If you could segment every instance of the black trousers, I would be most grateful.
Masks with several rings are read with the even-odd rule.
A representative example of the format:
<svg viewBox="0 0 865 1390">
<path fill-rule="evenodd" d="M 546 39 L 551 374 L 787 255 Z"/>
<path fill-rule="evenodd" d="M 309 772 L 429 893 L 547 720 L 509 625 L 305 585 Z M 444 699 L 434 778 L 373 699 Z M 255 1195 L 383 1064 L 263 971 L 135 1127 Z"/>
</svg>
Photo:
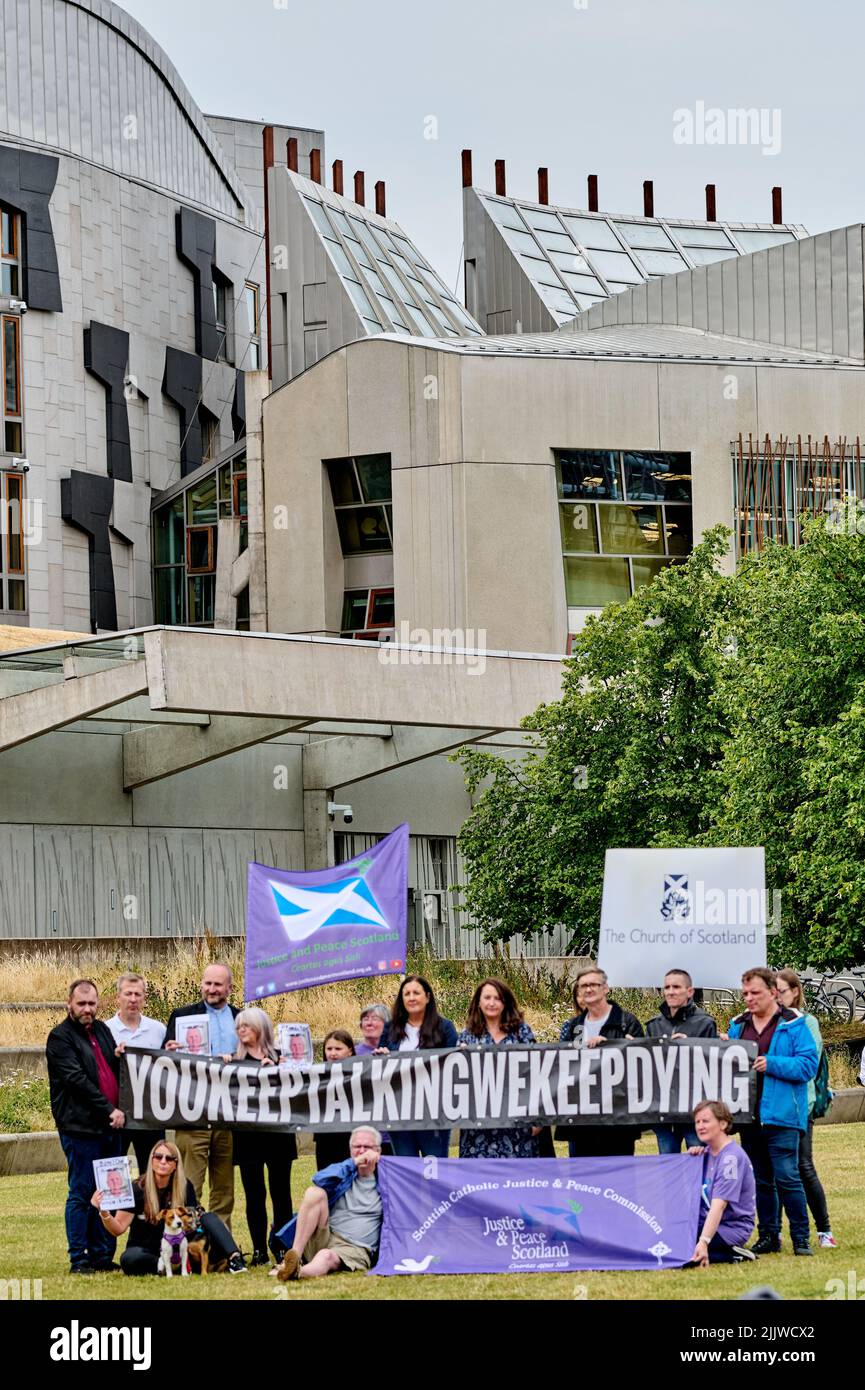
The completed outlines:
<svg viewBox="0 0 865 1390">
<path fill-rule="evenodd" d="M 212 1213 L 205 1213 L 201 1219 L 201 1225 L 209 1240 L 210 1259 L 215 1261 L 229 1258 L 236 1250 L 236 1243 L 224 1223 Z M 145 1247 L 126 1247 L 120 1258 L 120 1265 L 123 1273 L 130 1276 L 155 1275 L 158 1270 L 159 1253 Z"/>
<path fill-rule="evenodd" d="M 831 1231 L 830 1220 L 825 1192 L 816 1169 L 813 1158 L 813 1121 L 809 1121 L 807 1132 L 800 1135 L 799 1156 L 799 1172 L 805 1191 L 806 1199 L 818 1233 Z"/>
<path fill-rule="evenodd" d="M 239 1166 L 246 1202 L 246 1216 L 254 1251 L 265 1251 L 267 1247 L 268 1224 L 267 1217 L 267 1189 L 265 1178 L 266 1167 L 273 1214 L 273 1228 L 278 1231 L 292 1218 L 291 1169 L 293 1158 L 286 1155 L 285 1146 L 266 1147 L 263 1152 L 241 1157 Z"/>
<path fill-rule="evenodd" d="M 626 1125 L 582 1125 L 578 1126 L 560 1126 L 556 1132 L 556 1140 L 567 1139 L 570 1158 L 585 1157 L 634 1156 L 635 1144 L 641 1133 L 639 1128 Z"/>
</svg>

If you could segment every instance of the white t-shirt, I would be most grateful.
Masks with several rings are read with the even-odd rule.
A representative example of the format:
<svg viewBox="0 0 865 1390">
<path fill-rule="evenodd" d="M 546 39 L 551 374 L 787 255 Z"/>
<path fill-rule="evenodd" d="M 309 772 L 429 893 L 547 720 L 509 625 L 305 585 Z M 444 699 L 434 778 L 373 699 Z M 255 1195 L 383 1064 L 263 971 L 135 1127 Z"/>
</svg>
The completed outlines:
<svg viewBox="0 0 865 1390">
<path fill-rule="evenodd" d="M 417 1050 L 419 1046 L 419 1028 L 407 1022 L 405 1026 L 405 1036 L 399 1045 L 399 1051 Z"/>
<path fill-rule="evenodd" d="M 117 1012 L 111 1019 L 107 1020 L 107 1025 L 117 1043 L 122 1042 L 131 1046 L 155 1049 L 162 1049 L 166 1031 L 166 1025 L 141 1014 L 137 1029 L 124 1024 Z"/>
<path fill-rule="evenodd" d="M 600 1036 L 602 1028 L 610 1017 L 611 1009 L 610 1007 L 602 1018 L 597 1019 L 593 1019 L 587 1014 L 583 1026 L 584 1031 L 583 1038 L 586 1044 L 590 1039 Z"/>
</svg>

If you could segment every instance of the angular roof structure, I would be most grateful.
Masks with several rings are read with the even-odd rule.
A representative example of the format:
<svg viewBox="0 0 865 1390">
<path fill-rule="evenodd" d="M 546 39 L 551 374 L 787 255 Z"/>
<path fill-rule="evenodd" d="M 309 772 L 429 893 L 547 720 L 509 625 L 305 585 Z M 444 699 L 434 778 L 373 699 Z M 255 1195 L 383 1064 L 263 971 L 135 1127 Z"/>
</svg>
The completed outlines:
<svg viewBox="0 0 865 1390">
<path fill-rule="evenodd" d="M 805 229 L 795 224 L 734 223 L 611 214 L 558 207 L 497 195 L 471 187 L 464 188 L 465 255 L 467 267 L 467 302 L 481 325 L 490 333 L 552 331 L 598 303 L 645 282 L 774 247 L 807 236 Z"/>
<path fill-rule="evenodd" d="M 287 320 L 284 342 L 280 342 L 281 324 L 274 323 L 274 386 L 284 383 L 333 350 L 359 338 L 390 332 L 425 338 L 481 337 L 483 330 L 414 245 L 399 224 L 285 167 L 270 171 L 273 260 L 272 293 L 285 295 Z"/>
</svg>

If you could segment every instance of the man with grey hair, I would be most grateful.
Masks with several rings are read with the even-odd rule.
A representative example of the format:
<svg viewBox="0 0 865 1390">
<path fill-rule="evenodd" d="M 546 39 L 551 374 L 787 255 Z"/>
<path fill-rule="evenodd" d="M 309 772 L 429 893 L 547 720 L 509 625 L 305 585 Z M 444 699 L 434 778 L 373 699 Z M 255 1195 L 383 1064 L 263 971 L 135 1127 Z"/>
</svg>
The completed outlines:
<svg viewBox="0 0 865 1390">
<path fill-rule="evenodd" d="M 147 985 L 145 978 L 134 972 L 126 972 L 118 979 L 116 1000 L 117 1010 L 114 1016 L 107 1021 L 107 1025 L 117 1044 L 141 1048 L 162 1049 L 167 1027 L 158 1020 L 147 1017 L 142 1011 L 146 999 Z M 131 1131 L 130 1138 L 140 1175 L 147 1172 L 151 1147 L 165 1139 L 165 1131 L 160 1129 Z"/>
<path fill-rule="evenodd" d="M 282 1281 L 320 1277 L 343 1269 L 353 1271 L 370 1269 L 377 1258 L 382 1222 L 382 1204 L 378 1186 L 377 1167 L 381 1154 L 381 1136 L 373 1126 L 360 1126 L 350 1136 L 350 1158 L 314 1174 L 313 1184 L 304 1194 L 298 1214 L 278 1234 L 278 1239 L 288 1248 L 279 1267 L 272 1272 Z"/>
<path fill-rule="evenodd" d="M 229 1229 L 234 1202 L 233 1142 L 231 1129 L 209 1128 L 177 1131 L 177 1143 L 187 1176 L 195 1189 L 197 1197 L 201 1203 L 205 1176 L 209 1177 L 208 1210 L 219 1217 Z M 209 1026 L 209 1051 L 215 1056 L 234 1055 L 238 1044 L 235 1021 L 238 1011 L 229 1001 L 233 985 L 232 971 L 224 963 L 214 963 L 205 970 L 201 984 L 201 1000 L 174 1010 L 168 1021 L 165 1043 L 166 1050 L 177 1050 L 176 1023 L 181 1017 L 206 1014 Z"/>
</svg>

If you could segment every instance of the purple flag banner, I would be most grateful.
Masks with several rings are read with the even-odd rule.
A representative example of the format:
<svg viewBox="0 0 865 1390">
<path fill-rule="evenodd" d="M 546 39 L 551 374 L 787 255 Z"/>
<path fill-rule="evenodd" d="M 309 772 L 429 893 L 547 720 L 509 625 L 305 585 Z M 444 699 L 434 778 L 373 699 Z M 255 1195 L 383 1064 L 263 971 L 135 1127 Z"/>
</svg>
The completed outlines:
<svg viewBox="0 0 865 1390">
<path fill-rule="evenodd" d="M 445 1160 L 384 1157 L 377 1166 L 384 1216 L 376 1275 L 645 1270 L 679 1267 L 691 1259 L 698 1231 L 702 1159 L 687 1155 L 661 1157 L 506 1160 Z"/>
<path fill-rule="evenodd" d="M 339 866 L 318 871 L 293 872 L 250 863 L 248 867 L 248 904 L 245 961 L 245 997 L 246 1001 L 352 978 L 401 973 L 405 968 L 407 920 L 409 826 L 403 823 L 369 850 Z"/>
</svg>

